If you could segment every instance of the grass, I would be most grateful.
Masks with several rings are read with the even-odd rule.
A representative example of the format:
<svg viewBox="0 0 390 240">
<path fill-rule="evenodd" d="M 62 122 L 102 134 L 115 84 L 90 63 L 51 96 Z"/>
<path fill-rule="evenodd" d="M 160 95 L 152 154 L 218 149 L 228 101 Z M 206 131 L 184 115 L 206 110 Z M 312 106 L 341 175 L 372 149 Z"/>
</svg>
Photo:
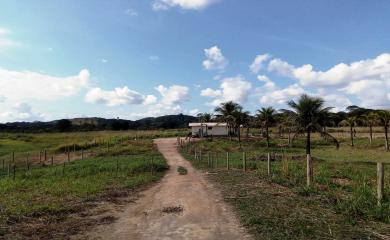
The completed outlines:
<svg viewBox="0 0 390 240">
<path fill-rule="evenodd" d="M 181 166 L 180 165 L 177 169 L 178 173 L 181 175 L 187 175 L 188 172 L 187 169 Z"/>
<path fill-rule="evenodd" d="M 363 239 L 376 238 L 381 234 L 390 236 L 390 169 L 389 164 L 385 164 L 385 197 L 381 206 L 377 206 L 376 193 L 376 161 L 383 161 L 390 164 L 390 152 L 384 152 L 382 139 L 376 139 L 371 146 L 367 138 L 356 139 L 356 147 L 350 147 L 347 139 L 341 139 L 341 146 L 339 150 L 316 137 L 313 141 L 313 147 L 315 186 L 306 188 L 306 169 L 304 139 L 299 139 L 292 148 L 279 146 L 287 140 L 273 138 L 270 148 L 266 148 L 265 140 L 244 141 L 240 147 L 237 142 L 233 142 L 223 139 L 215 139 L 211 142 L 206 140 L 195 142 L 188 150 L 184 148 L 182 152 L 196 167 L 214 173 L 207 175 L 213 180 L 219 183 L 227 201 L 233 205 L 241 217 L 242 221 L 258 239 L 311 239 L 315 238 L 334 239 Z M 270 151 L 272 158 L 275 152 L 277 160 L 271 162 L 271 177 L 267 172 L 267 155 Z M 194 158 L 194 149 L 202 149 L 202 160 Z M 246 159 L 247 173 L 243 173 L 243 152 L 246 152 Z M 229 152 L 229 163 L 230 171 L 226 171 L 226 152 Z"/>
<path fill-rule="evenodd" d="M 27 137 L 13 136 L 19 140 L 2 138 L 3 142 L 13 143 L 17 140 L 24 149 L 34 150 L 39 149 L 43 146 L 49 146 L 51 150 L 70 141 L 67 137 L 78 136 L 73 141 L 80 140 L 83 134 L 89 135 L 84 140 L 89 140 L 93 137 L 110 138 L 114 142 L 109 150 L 101 146 L 93 147 L 95 156 L 88 156 L 83 160 L 79 160 L 48 166 L 32 165 L 28 171 L 23 160 L 16 158 L 16 174 L 8 176 L 7 169 L 0 169 L 0 236 L 8 233 L 13 225 L 31 221 L 47 216 L 67 215 L 79 211 L 87 206 L 89 202 L 97 201 L 110 192 L 120 191 L 126 189 L 135 189 L 156 181 L 162 177 L 167 167 L 165 160 L 156 149 L 151 138 L 157 136 L 146 131 L 144 135 L 139 135 L 135 138 L 127 138 L 123 141 L 114 141 L 118 136 L 109 134 L 104 132 L 101 136 L 96 133 L 83 133 L 32 135 L 32 139 L 41 139 L 36 142 Z M 61 143 L 60 138 L 65 138 Z"/>
</svg>

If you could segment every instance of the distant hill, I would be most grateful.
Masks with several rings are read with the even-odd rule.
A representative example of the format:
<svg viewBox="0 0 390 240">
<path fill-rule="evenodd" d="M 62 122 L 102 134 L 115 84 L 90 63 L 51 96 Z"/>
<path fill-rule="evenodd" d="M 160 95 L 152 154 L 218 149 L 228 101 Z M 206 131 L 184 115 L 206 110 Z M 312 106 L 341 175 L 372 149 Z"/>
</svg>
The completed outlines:
<svg viewBox="0 0 390 240">
<path fill-rule="evenodd" d="M 120 119 L 90 118 L 84 118 L 64 119 L 47 122 L 17 122 L 0 124 L 0 131 L 5 132 L 51 132 L 82 131 L 109 130 L 143 130 L 166 129 L 186 128 L 189 122 L 197 121 L 196 117 L 180 114 L 178 115 L 170 115 L 158 117 L 152 117 L 140 119 L 135 121 Z"/>
</svg>

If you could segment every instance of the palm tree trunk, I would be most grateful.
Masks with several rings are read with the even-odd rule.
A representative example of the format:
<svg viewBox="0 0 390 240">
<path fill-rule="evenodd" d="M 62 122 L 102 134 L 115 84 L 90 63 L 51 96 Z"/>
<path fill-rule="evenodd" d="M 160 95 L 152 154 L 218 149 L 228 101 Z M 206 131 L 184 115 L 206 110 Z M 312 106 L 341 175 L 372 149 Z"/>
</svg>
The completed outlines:
<svg viewBox="0 0 390 240">
<path fill-rule="evenodd" d="M 386 151 L 389 151 L 389 147 L 388 132 L 388 126 L 385 126 L 384 131 L 385 129 L 385 145 Z"/>
<path fill-rule="evenodd" d="M 369 128 L 370 140 L 370 144 L 372 144 L 373 138 L 372 126 L 370 123 Z"/>
<path fill-rule="evenodd" d="M 306 144 L 306 154 L 311 154 L 311 129 L 309 128 L 307 129 Z"/>
<path fill-rule="evenodd" d="M 350 127 L 350 132 L 351 146 L 354 147 L 354 142 L 353 131 L 353 127 Z"/>
<path fill-rule="evenodd" d="M 266 134 L 267 146 L 268 148 L 270 144 L 269 143 L 269 128 L 267 124 L 266 126 Z"/>
</svg>

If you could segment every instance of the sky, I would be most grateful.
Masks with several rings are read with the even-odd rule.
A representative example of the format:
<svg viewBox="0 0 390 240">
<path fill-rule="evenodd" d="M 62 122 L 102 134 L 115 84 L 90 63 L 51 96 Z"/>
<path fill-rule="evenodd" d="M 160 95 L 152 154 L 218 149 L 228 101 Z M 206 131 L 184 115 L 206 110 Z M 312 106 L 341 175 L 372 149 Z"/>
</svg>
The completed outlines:
<svg viewBox="0 0 390 240">
<path fill-rule="evenodd" d="M 195 115 L 200 112 L 210 112 L 222 102 L 231 100 L 239 103 L 252 113 L 262 107 L 286 108 L 286 101 L 296 99 L 303 93 L 324 98 L 327 106 L 333 106 L 335 111 L 340 111 L 353 104 L 373 108 L 390 108 L 390 1 L 321 0 L 160 0 L 26 0 L 0 0 L 0 122 L 23 121 L 47 121 L 56 119 L 80 117 L 97 117 L 131 119 L 181 113 Z"/>
</svg>

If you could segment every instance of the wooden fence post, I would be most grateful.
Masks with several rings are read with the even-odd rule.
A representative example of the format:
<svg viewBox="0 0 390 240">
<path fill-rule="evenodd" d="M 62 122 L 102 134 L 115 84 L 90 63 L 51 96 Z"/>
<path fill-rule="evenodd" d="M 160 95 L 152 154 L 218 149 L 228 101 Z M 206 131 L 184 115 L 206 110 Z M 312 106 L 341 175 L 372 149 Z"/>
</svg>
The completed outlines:
<svg viewBox="0 0 390 240">
<path fill-rule="evenodd" d="M 313 173 L 312 158 L 310 154 L 307 154 L 307 186 L 310 187 L 312 185 L 313 181 Z"/>
<path fill-rule="evenodd" d="M 12 163 L 15 163 L 15 152 L 13 150 L 12 155 Z"/>
<path fill-rule="evenodd" d="M 39 164 L 41 164 L 42 160 L 42 150 L 40 150 L 39 155 Z"/>
<path fill-rule="evenodd" d="M 16 176 L 16 166 L 14 163 L 13 168 L 13 180 L 15 180 Z"/>
<path fill-rule="evenodd" d="M 44 150 L 44 163 L 48 162 L 47 161 L 47 150 Z"/>
<path fill-rule="evenodd" d="M 67 160 L 69 164 L 70 161 L 70 151 L 68 151 L 67 154 Z"/>
<path fill-rule="evenodd" d="M 384 163 L 382 162 L 377 162 L 377 195 L 378 205 L 381 205 L 382 200 L 384 195 Z"/>
<path fill-rule="evenodd" d="M 81 158 L 83 161 L 84 157 L 84 151 L 85 150 L 81 149 Z"/>
<path fill-rule="evenodd" d="M 76 153 L 76 146 L 77 145 L 73 144 L 73 148 L 74 156 Z"/>
<path fill-rule="evenodd" d="M 52 155 L 51 160 L 51 166 L 55 165 L 54 164 L 54 155 Z"/>
<path fill-rule="evenodd" d="M 226 152 L 226 165 L 228 172 L 230 168 L 229 165 L 229 152 Z"/>
<path fill-rule="evenodd" d="M 243 169 L 245 173 L 246 171 L 246 154 L 247 153 L 243 152 Z"/>
<path fill-rule="evenodd" d="M 271 175 L 271 155 L 269 152 L 267 155 L 267 171 L 268 175 Z"/>
<path fill-rule="evenodd" d="M 62 175 L 64 176 L 65 174 L 65 170 L 66 162 L 63 163 Z"/>
</svg>

